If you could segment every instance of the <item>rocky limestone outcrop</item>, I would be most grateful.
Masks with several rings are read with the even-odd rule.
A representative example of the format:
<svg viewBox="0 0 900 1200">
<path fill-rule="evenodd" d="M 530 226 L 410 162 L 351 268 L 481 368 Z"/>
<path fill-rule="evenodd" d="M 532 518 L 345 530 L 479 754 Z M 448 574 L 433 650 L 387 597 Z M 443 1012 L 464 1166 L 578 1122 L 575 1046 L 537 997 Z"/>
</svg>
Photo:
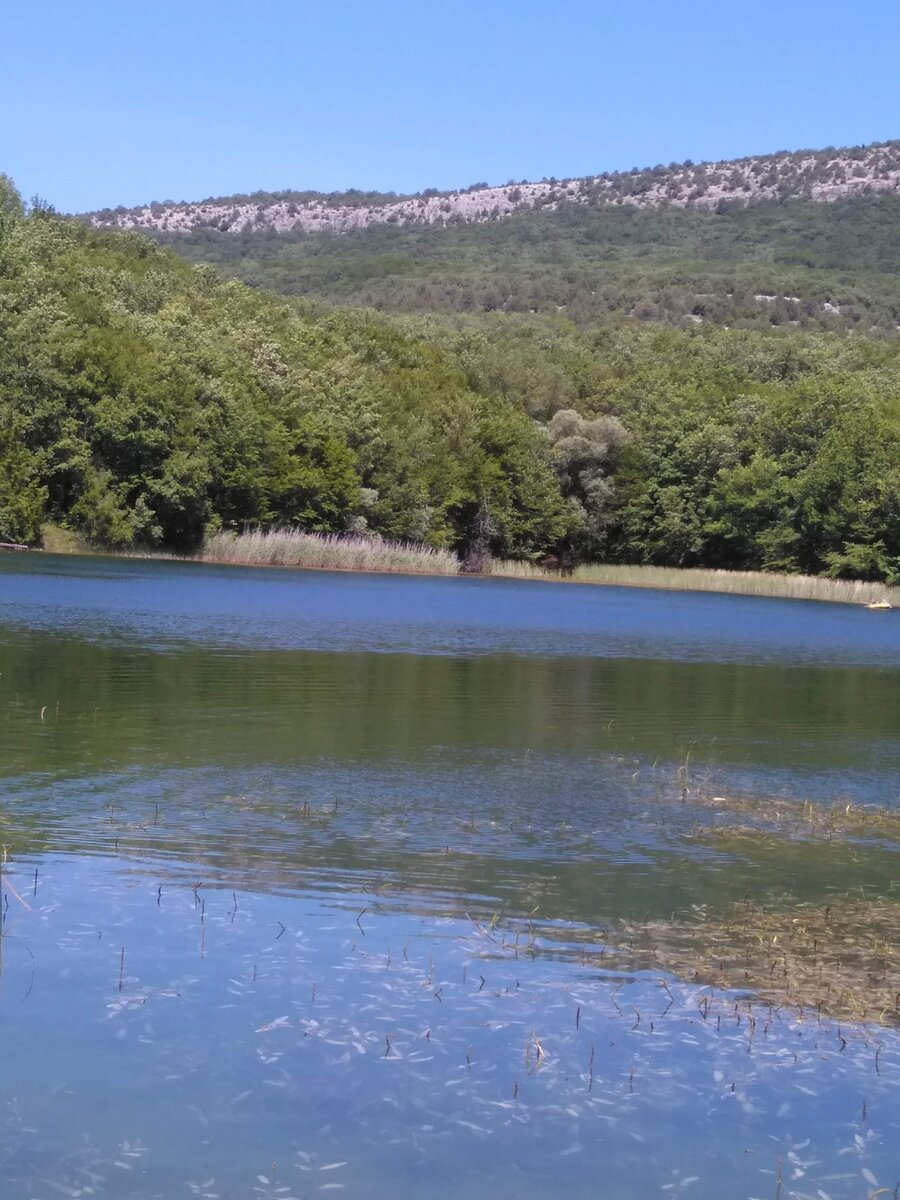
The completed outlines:
<svg viewBox="0 0 900 1200">
<path fill-rule="evenodd" d="M 900 190 L 900 140 L 849 149 L 790 152 L 698 165 L 690 162 L 565 180 L 512 183 L 501 186 L 477 186 L 464 190 L 380 198 L 375 202 L 361 202 L 359 194 L 260 193 L 191 203 L 166 202 L 84 214 L 94 226 L 176 233 L 207 227 L 235 234 L 248 229 L 342 233 L 376 224 L 437 224 L 483 222 L 499 219 L 519 211 L 543 207 L 553 209 L 569 204 L 696 207 L 710 209 L 737 202 L 747 203 L 799 197 L 825 202 L 849 195 Z"/>
</svg>

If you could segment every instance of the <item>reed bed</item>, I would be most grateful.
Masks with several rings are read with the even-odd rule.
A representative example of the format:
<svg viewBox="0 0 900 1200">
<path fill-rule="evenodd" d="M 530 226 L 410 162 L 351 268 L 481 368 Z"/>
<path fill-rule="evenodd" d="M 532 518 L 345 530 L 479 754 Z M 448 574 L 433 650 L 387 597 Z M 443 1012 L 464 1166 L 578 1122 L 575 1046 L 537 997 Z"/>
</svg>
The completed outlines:
<svg viewBox="0 0 900 1200">
<path fill-rule="evenodd" d="M 284 529 L 240 533 L 221 532 L 207 537 L 197 557 L 203 561 L 244 565 L 296 567 L 300 568 L 438 575 L 454 575 L 460 571 L 459 561 L 452 552 L 422 545 L 373 537 L 326 535 Z"/>
<path fill-rule="evenodd" d="M 462 572 L 462 564 L 453 551 L 369 535 L 318 534 L 289 529 L 222 532 L 207 536 L 196 554 L 181 555 L 170 552 L 139 549 L 115 552 L 117 556 L 160 559 L 183 558 L 226 564 L 456 576 Z M 524 561 L 497 559 L 489 561 L 481 574 L 501 578 L 715 593 L 859 604 L 885 601 L 900 610 L 900 588 L 876 582 L 760 572 L 628 565 L 582 564 L 567 572 Z M 104 548 L 91 546 L 60 526 L 45 525 L 42 530 L 42 549 L 52 553 L 109 553 Z"/>
<path fill-rule="evenodd" d="M 876 582 L 831 579 L 826 577 L 712 569 L 674 568 L 634 565 L 588 564 L 577 566 L 568 574 L 526 562 L 495 560 L 490 567 L 490 574 L 501 577 L 644 588 L 709 592 L 857 604 L 886 600 L 895 606 L 900 606 L 900 589 Z"/>
</svg>

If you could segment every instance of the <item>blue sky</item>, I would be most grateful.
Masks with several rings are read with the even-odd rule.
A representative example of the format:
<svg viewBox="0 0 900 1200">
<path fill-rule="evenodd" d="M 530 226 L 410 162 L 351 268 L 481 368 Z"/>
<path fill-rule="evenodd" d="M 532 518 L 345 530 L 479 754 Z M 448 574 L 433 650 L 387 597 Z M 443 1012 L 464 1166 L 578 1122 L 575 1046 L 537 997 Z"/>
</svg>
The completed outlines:
<svg viewBox="0 0 900 1200">
<path fill-rule="evenodd" d="M 674 160 L 731 157 L 786 148 L 854 144 L 900 136 L 900 85 L 897 70 L 900 24 L 899 0 L 746 0 L 742 3 L 706 0 L 441 0 L 51 0 L 25 6 L 5 0 L 0 17 L 0 170 L 10 174 L 27 197 L 36 192 L 65 211 L 276 188 L 415 190 L 550 176 L 578 175 Z"/>
</svg>

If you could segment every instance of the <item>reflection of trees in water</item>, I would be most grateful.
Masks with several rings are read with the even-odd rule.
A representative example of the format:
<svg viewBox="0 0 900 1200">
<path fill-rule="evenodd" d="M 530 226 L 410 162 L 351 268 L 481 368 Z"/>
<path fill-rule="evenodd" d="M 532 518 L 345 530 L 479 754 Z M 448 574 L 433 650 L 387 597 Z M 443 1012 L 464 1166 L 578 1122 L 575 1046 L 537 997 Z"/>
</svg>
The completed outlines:
<svg viewBox="0 0 900 1200">
<path fill-rule="evenodd" d="M 487 655 L 464 658 L 439 655 L 330 653 L 298 651 L 236 651 L 197 647 L 162 653 L 33 633 L 4 645 L 2 687 L 6 728 L 2 735 L 3 767 L 6 774 L 36 770 L 60 773 L 135 763 L 166 766 L 211 763 L 289 763 L 313 758 L 383 760 L 394 757 L 419 758 L 443 746 L 502 750 L 620 752 L 663 760 L 680 757 L 688 743 L 703 740 L 703 753 L 713 761 L 758 764 L 852 767 L 896 733 L 897 697 L 890 673 L 861 667 L 808 668 L 640 659 Z"/>
</svg>

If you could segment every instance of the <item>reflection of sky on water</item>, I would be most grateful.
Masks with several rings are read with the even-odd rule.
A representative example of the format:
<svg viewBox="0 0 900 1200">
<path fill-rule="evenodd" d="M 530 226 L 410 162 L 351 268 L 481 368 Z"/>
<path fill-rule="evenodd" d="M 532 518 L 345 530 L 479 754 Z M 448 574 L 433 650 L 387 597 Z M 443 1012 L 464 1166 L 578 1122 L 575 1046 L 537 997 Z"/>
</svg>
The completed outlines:
<svg viewBox="0 0 900 1200">
<path fill-rule="evenodd" d="M 33 910 L 13 913 L 4 947 L 0 1136 L 6 1180 L 16 1195 L 73 1195 L 88 1184 L 96 1195 L 306 1196 L 336 1182 L 347 1195 L 525 1196 L 594 1196 L 601 1177 L 606 1195 L 688 1194 L 718 1200 L 726 1177 L 729 1196 L 774 1196 L 780 1174 L 784 1196 L 855 1196 L 895 1182 L 900 1117 L 895 1095 L 900 1049 L 897 1031 L 859 1031 L 758 1006 L 754 1013 L 728 996 L 715 997 L 703 1017 L 703 988 L 660 977 L 611 978 L 575 964 L 499 950 L 488 928 L 464 917 L 422 918 L 413 909 L 382 914 L 370 893 L 286 896 L 175 884 L 151 871 L 125 874 L 113 859 L 76 857 L 41 859 L 35 896 L 32 863 L 18 865 L 12 879 Z"/>
<path fill-rule="evenodd" d="M 900 630 L 894 614 L 873 614 L 854 606 L 632 589 L 497 580 L 424 578 L 218 567 L 195 564 L 37 556 L 23 561 L 0 560 L 0 621 L 36 629 L 65 629 L 93 639 L 126 638 L 159 648 L 191 641 L 222 647 L 257 647 L 463 655 L 489 653 L 667 658 L 688 661 L 900 665 Z"/>
</svg>

